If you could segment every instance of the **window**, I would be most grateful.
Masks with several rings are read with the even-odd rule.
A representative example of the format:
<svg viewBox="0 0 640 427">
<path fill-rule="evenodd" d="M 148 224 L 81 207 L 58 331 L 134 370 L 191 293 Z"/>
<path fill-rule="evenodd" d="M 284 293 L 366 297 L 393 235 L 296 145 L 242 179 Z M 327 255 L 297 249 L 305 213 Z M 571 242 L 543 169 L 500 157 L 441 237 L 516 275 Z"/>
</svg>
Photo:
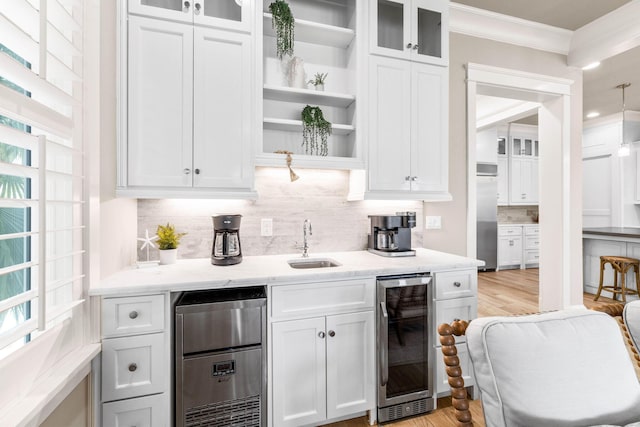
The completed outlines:
<svg viewBox="0 0 640 427">
<path fill-rule="evenodd" d="M 83 303 L 83 242 L 84 238 L 83 215 L 82 86 L 82 0 L 14 0 L 0 2 L 0 359 L 24 345 L 54 325 L 74 316 L 74 308 Z"/>
</svg>

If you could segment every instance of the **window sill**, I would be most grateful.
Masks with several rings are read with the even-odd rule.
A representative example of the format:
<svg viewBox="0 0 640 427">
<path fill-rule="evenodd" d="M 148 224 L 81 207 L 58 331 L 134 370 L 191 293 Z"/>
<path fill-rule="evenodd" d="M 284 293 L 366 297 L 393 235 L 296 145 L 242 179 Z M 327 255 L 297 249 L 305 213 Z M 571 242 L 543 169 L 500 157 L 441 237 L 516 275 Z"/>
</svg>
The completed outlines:
<svg viewBox="0 0 640 427">
<path fill-rule="evenodd" d="M 91 371 L 91 362 L 100 352 L 101 346 L 98 342 L 80 347 L 54 365 L 48 371 L 48 375 L 36 381 L 31 389 L 22 397 L 1 407 L 0 426 L 36 426 L 41 424 L 48 416 Z M 28 369 L 27 363 L 22 369 Z"/>
</svg>

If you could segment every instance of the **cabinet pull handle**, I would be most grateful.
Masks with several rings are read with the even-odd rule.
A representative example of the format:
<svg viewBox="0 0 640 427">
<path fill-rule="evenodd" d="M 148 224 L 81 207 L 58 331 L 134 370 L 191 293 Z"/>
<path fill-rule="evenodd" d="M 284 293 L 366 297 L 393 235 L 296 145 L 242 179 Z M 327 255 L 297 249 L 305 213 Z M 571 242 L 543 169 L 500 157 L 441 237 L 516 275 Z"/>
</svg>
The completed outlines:
<svg viewBox="0 0 640 427">
<path fill-rule="evenodd" d="M 191 172 L 192 171 L 188 168 L 185 168 L 183 171 L 185 175 L 189 175 Z"/>
<path fill-rule="evenodd" d="M 131 372 L 135 372 L 137 369 L 137 365 L 136 363 L 132 363 L 128 366 L 128 370 Z"/>
<path fill-rule="evenodd" d="M 318 334 L 319 338 L 324 339 L 326 335 L 325 336 L 325 332 L 321 331 Z"/>
<path fill-rule="evenodd" d="M 195 12 L 194 12 L 197 16 L 200 12 L 201 7 L 200 3 L 195 3 Z"/>
<path fill-rule="evenodd" d="M 453 283 L 454 287 L 461 287 L 461 283 L 457 281 Z"/>
<path fill-rule="evenodd" d="M 138 312 L 134 310 L 133 312 L 132 310 L 129 314 L 130 319 L 136 319 L 138 316 Z"/>
<path fill-rule="evenodd" d="M 194 170 L 195 174 L 199 175 L 200 173 L 200 168 L 199 170 L 198 168 Z"/>
<path fill-rule="evenodd" d="M 409 43 L 405 46 L 409 49 L 412 48 L 413 45 L 411 44 L 413 43 Z"/>
<path fill-rule="evenodd" d="M 418 177 L 416 176 L 412 176 L 411 179 L 411 181 L 415 181 L 413 182 L 417 181 Z"/>
<path fill-rule="evenodd" d="M 514 246 L 514 241 L 512 240 L 509 241 L 509 246 Z"/>
<path fill-rule="evenodd" d="M 417 50 L 419 47 L 418 43 L 417 45 L 416 43 L 413 47 L 414 50 Z"/>
<path fill-rule="evenodd" d="M 335 331 L 332 330 L 331 329 L 328 333 L 330 337 L 334 337 L 335 335 Z"/>
<path fill-rule="evenodd" d="M 412 177 L 410 176 L 405 176 L 405 181 L 410 181 Z"/>
<path fill-rule="evenodd" d="M 189 1 L 184 1 L 184 5 L 185 11 L 189 11 L 187 10 L 189 9 L 191 5 Z"/>
</svg>

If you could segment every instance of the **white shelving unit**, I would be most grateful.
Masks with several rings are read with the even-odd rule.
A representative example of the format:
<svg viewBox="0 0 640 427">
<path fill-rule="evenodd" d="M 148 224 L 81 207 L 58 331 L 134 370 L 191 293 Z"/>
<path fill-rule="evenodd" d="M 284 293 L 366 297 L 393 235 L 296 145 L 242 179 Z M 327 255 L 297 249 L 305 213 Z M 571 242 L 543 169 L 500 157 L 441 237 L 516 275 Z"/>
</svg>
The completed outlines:
<svg viewBox="0 0 640 427">
<path fill-rule="evenodd" d="M 263 38 L 262 56 L 257 59 L 263 63 L 262 138 L 258 138 L 255 164 L 259 166 L 285 166 L 285 156 L 274 152 L 284 149 L 293 152 L 293 167 L 303 167 L 329 169 L 359 169 L 364 167 L 364 160 L 358 142 L 360 138 L 356 122 L 357 95 L 359 84 L 357 72 L 359 48 L 356 42 L 356 27 L 358 22 L 364 20 L 363 5 L 355 0 L 327 1 L 307 0 L 290 0 L 289 4 L 295 19 L 295 31 L 294 56 L 303 60 L 307 80 L 312 79 L 315 73 L 328 73 L 324 91 L 316 91 L 311 84 L 307 88 L 289 87 L 287 79 L 288 59 L 278 60 L 275 51 L 275 33 L 272 27 L 272 16 L 268 11 L 269 1 L 263 1 L 263 9 L 260 13 Z M 313 156 L 304 154 L 301 112 L 306 105 L 319 106 L 326 120 L 332 123 L 332 133 L 328 138 L 328 156 Z"/>
</svg>

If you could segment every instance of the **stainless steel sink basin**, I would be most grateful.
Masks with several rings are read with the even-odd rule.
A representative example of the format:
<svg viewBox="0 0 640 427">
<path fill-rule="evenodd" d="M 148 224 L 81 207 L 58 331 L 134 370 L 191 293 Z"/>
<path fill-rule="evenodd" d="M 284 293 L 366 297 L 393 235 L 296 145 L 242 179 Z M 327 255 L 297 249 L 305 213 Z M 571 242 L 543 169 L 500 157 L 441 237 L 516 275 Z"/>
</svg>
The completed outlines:
<svg viewBox="0 0 640 427">
<path fill-rule="evenodd" d="M 318 268 L 336 267 L 341 265 L 340 263 L 332 259 L 328 258 L 302 258 L 298 259 L 293 259 L 287 261 L 289 265 L 293 268 L 299 269 Z"/>
</svg>

